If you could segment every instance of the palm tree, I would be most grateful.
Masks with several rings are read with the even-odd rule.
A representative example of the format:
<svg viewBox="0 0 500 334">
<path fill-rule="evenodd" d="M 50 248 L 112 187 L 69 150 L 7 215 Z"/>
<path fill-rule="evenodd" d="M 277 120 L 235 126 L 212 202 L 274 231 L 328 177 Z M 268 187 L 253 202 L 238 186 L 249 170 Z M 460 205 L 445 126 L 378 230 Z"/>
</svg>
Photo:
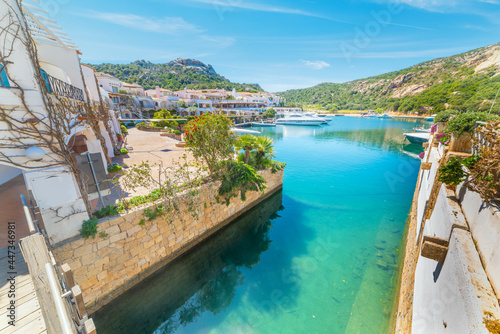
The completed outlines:
<svg viewBox="0 0 500 334">
<path fill-rule="evenodd" d="M 262 136 L 260 137 L 256 137 L 255 141 L 255 147 L 257 151 L 257 159 L 256 159 L 258 163 L 260 168 L 264 158 L 266 158 L 270 159 L 274 157 L 274 151 L 273 142 L 271 138 L 266 136 Z"/>
<path fill-rule="evenodd" d="M 235 146 L 237 150 L 244 150 L 245 154 L 244 163 L 248 164 L 249 159 L 250 155 L 250 151 L 256 149 L 256 145 L 257 141 L 258 138 L 252 135 L 247 134 L 239 137 L 236 141 Z"/>
</svg>

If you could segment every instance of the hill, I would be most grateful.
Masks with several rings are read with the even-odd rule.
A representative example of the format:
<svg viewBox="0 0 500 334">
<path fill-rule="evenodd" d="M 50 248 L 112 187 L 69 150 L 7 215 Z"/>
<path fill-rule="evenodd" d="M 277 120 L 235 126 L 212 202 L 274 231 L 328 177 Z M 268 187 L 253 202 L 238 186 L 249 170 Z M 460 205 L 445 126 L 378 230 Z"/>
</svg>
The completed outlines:
<svg viewBox="0 0 500 334">
<path fill-rule="evenodd" d="M 91 65 L 96 71 L 105 72 L 112 75 L 125 82 L 132 83 L 136 83 L 142 86 L 146 89 L 152 89 L 157 85 L 163 88 L 175 91 L 183 89 L 186 87 L 192 89 L 206 89 L 217 88 L 231 90 L 234 88 L 238 91 L 244 91 L 253 92 L 262 91 L 262 88 L 257 84 L 245 84 L 233 83 L 216 72 L 211 65 L 207 65 L 197 60 L 180 58 L 167 63 L 157 64 L 143 60 L 139 60 L 129 64 L 112 64 L 108 63 L 95 65 Z"/>
<path fill-rule="evenodd" d="M 356 110 L 377 109 L 404 112 L 436 112 L 444 109 L 451 108 L 463 111 L 481 111 L 488 110 L 500 86 L 500 43 L 492 45 L 449 57 L 436 59 L 431 61 L 421 63 L 402 70 L 345 83 L 323 83 L 310 88 L 290 90 L 280 93 L 289 103 L 332 111 L 347 109 Z M 493 112 L 500 114 L 500 103 L 494 105 Z"/>
</svg>

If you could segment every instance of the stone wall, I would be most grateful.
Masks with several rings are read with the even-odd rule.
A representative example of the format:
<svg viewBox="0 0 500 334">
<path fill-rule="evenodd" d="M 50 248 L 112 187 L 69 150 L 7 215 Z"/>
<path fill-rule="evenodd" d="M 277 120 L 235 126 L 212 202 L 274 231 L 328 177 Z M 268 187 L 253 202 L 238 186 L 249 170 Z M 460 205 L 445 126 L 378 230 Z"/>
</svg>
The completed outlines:
<svg viewBox="0 0 500 334">
<path fill-rule="evenodd" d="M 421 169 L 413 202 L 405 249 L 405 257 L 401 281 L 397 315 L 395 321 L 395 333 L 435 333 L 440 332 L 467 333 L 497 333 L 500 326 L 500 307 L 497 296 L 491 284 L 496 282 L 496 273 L 500 272 L 494 246 L 498 239 L 498 217 L 493 209 L 459 187 L 457 192 L 437 181 L 437 174 L 440 164 L 445 162 L 447 153 L 442 146 L 429 145 L 424 159 L 431 164 L 430 169 Z M 445 257 L 434 261 L 434 254 L 421 251 L 424 237 L 429 238 L 436 238 L 447 244 L 433 249 L 446 249 Z M 426 243 L 427 250 L 431 244 Z"/>
<path fill-rule="evenodd" d="M 245 202 L 240 197 L 232 198 L 229 205 L 225 203 L 216 203 L 214 199 L 218 191 L 219 183 L 214 183 L 203 186 L 199 196 L 200 203 L 207 203 L 195 219 L 181 205 L 180 218 L 171 223 L 159 218 L 151 222 L 147 220 L 144 226 L 139 225 L 146 207 L 121 215 L 103 219 L 99 222 L 98 229 L 109 234 L 106 238 L 84 239 L 79 237 L 53 249 L 54 256 L 59 264 L 68 263 L 74 272 L 76 282 L 82 289 L 84 299 L 88 312 L 92 313 L 108 302 L 206 238 L 278 190 L 282 188 L 283 172 L 273 173 L 269 170 L 259 172 L 267 181 L 267 187 L 263 196 L 260 192 L 247 192 Z"/>
</svg>

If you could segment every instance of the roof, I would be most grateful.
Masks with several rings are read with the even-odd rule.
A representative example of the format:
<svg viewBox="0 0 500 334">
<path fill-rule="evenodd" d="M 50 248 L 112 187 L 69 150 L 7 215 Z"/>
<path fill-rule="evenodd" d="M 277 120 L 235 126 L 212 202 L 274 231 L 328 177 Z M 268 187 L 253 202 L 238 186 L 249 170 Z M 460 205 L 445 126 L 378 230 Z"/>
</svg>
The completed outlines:
<svg viewBox="0 0 500 334">
<path fill-rule="evenodd" d="M 56 25 L 56 21 L 48 17 L 51 13 L 30 3 L 25 0 L 22 0 L 21 6 L 27 23 L 30 35 L 38 42 L 43 43 L 62 46 L 64 48 L 70 50 L 74 50 L 78 53 L 81 54 L 72 40 L 67 37 L 60 26 Z M 38 1 L 33 0 L 34 3 L 38 3 Z"/>
</svg>

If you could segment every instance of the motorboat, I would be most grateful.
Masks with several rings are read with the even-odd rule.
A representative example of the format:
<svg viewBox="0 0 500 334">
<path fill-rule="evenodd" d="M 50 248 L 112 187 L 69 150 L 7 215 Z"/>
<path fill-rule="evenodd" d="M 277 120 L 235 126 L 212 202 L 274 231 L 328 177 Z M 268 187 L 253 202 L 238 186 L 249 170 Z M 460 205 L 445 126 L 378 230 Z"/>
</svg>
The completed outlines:
<svg viewBox="0 0 500 334">
<path fill-rule="evenodd" d="M 277 125 L 274 123 L 258 122 L 254 122 L 253 121 L 252 126 L 261 127 L 274 127 Z"/>
<path fill-rule="evenodd" d="M 322 124 L 323 124 L 324 120 L 319 118 L 320 117 L 313 117 L 307 116 L 300 114 L 290 114 L 283 118 L 281 118 L 276 120 L 275 124 L 278 125 L 293 125 L 314 126 L 318 126 Z"/>
<path fill-rule="evenodd" d="M 383 114 L 378 116 L 378 118 L 392 118 L 392 117 L 385 113 Z"/>
<path fill-rule="evenodd" d="M 321 117 L 317 114 L 313 112 L 306 112 L 302 114 L 307 117 L 312 117 L 322 121 L 322 124 L 327 124 L 333 119 L 330 119 L 325 117 Z"/>
<path fill-rule="evenodd" d="M 435 115 L 432 115 L 428 117 L 425 118 L 426 121 L 433 122 L 435 117 L 437 116 L 437 114 L 433 114 Z"/>
<path fill-rule="evenodd" d="M 237 128 L 234 127 L 230 129 L 230 131 L 238 135 L 242 135 L 247 134 L 255 135 L 262 134 L 258 131 L 250 130 L 239 128 Z"/>
<path fill-rule="evenodd" d="M 431 135 L 430 133 L 404 133 L 405 138 L 409 141 L 414 144 L 422 144 L 429 141 L 429 139 Z"/>
<path fill-rule="evenodd" d="M 423 133 L 430 133 L 431 131 L 431 129 L 430 128 L 426 128 L 422 126 L 423 127 L 417 127 L 413 128 L 413 131 Z"/>
</svg>

